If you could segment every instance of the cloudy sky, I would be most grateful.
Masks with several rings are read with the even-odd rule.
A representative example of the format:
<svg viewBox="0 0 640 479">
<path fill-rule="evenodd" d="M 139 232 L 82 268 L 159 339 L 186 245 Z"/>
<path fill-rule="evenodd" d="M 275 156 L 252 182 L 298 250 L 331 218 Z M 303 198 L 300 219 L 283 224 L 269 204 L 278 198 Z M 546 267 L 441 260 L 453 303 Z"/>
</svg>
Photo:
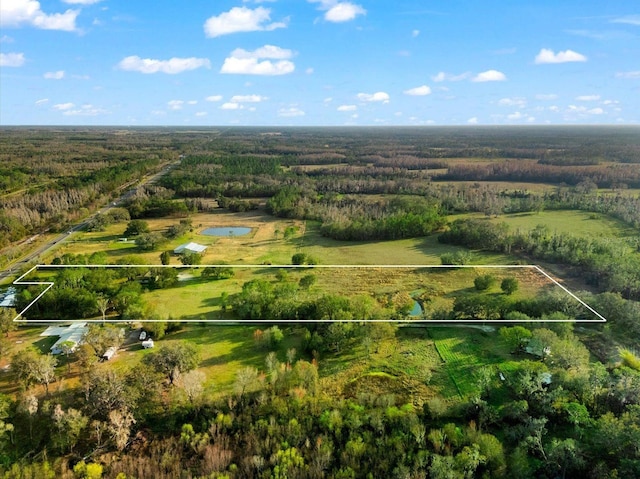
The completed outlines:
<svg viewBox="0 0 640 479">
<path fill-rule="evenodd" d="M 46 125 L 396 125 L 543 124 L 627 124 L 640 122 L 640 3 L 636 0 L 447 0 L 206 0 L 1 0 L 0 11 L 0 124 Z"/>
</svg>

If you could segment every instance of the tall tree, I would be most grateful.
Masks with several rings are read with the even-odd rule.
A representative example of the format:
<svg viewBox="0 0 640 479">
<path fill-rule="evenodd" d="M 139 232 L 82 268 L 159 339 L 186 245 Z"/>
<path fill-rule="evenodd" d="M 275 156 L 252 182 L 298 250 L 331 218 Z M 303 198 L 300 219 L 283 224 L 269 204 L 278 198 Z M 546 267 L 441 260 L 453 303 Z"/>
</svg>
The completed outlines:
<svg viewBox="0 0 640 479">
<path fill-rule="evenodd" d="M 145 362 L 150 365 L 158 372 L 166 376 L 172 386 L 176 378 L 181 374 L 195 369 L 198 364 L 198 353 L 195 347 L 190 343 L 181 343 L 171 343 L 161 346 L 157 351 L 150 354 L 145 357 Z"/>
</svg>

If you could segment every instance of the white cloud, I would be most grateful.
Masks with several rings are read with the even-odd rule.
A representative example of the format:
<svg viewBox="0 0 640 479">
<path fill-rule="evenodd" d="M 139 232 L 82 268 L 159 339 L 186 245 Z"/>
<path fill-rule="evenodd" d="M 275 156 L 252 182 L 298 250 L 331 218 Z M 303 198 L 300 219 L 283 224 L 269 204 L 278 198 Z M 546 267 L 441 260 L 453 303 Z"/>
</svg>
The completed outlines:
<svg viewBox="0 0 640 479">
<path fill-rule="evenodd" d="M 179 58 L 175 57 L 168 60 L 147 59 L 143 59 L 138 56 L 129 56 L 121 60 L 117 66 L 119 69 L 127 71 L 135 71 L 146 74 L 151 74 L 160 72 L 168 74 L 175 74 L 204 67 L 209 69 L 211 65 L 209 60 L 205 58 L 197 58 L 193 57 L 185 58 Z"/>
<path fill-rule="evenodd" d="M 522 119 L 524 115 L 521 112 L 517 111 L 513 113 L 506 116 L 510 120 L 517 120 Z"/>
<path fill-rule="evenodd" d="M 228 12 L 224 12 L 217 16 L 212 16 L 205 22 L 204 27 L 205 35 L 210 38 L 240 32 L 263 31 L 269 31 L 288 26 L 286 20 L 282 22 L 267 23 L 270 21 L 270 9 L 262 7 L 258 7 L 253 10 L 244 6 L 231 8 Z"/>
<path fill-rule="evenodd" d="M 616 78 L 631 79 L 640 79 L 640 71 L 630 71 L 628 72 L 619 72 L 615 74 Z"/>
<path fill-rule="evenodd" d="M 101 108 L 97 108 L 90 104 L 86 104 L 77 109 L 67 109 L 63 111 L 63 115 L 70 116 L 96 116 L 102 114 L 108 113 L 107 111 Z"/>
<path fill-rule="evenodd" d="M 227 110 L 236 110 L 241 109 L 244 107 L 243 106 L 237 103 L 229 102 L 224 102 L 220 107 L 220 109 Z"/>
<path fill-rule="evenodd" d="M 35 0 L 3 0 L 0 4 L 0 27 L 19 27 L 23 25 L 29 25 L 37 28 L 51 30 L 76 31 L 75 21 L 80 11 L 71 9 L 61 13 L 46 14 L 41 9 L 40 3 Z"/>
<path fill-rule="evenodd" d="M 366 15 L 366 10 L 360 5 L 349 2 L 340 2 L 336 0 L 308 0 L 312 3 L 320 3 L 320 9 L 325 11 L 324 17 L 326 21 L 337 23 L 354 20 L 358 15 Z"/>
<path fill-rule="evenodd" d="M 516 97 L 512 98 L 503 98 L 498 101 L 498 105 L 503 106 L 514 106 L 522 108 L 522 107 L 526 106 L 527 102 L 525 98 L 519 97 Z"/>
<path fill-rule="evenodd" d="M 75 104 L 70 102 L 66 103 L 62 103 L 53 105 L 53 108 L 57 110 L 62 111 L 69 110 L 75 107 Z"/>
<path fill-rule="evenodd" d="M 290 50 L 271 45 L 266 45 L 253 51 L 249 51 L 239 48 L 234 50 L 229 57 L 225 58 L 224 62 L 219 73 L 232 74 L 241 74 L 264 75 L 271 76 L 292 73 L 295 69 L 295 64 L 288 59 L 295 54 Z M 272 62 L 271 59 L 279 61 Z"/>
<path fill-rule="evenodd" d="M 90 5 L 98 3 L 103 0 L 61 0 L 65 3 L 70 4 L 87 5 Z"/>
<path fill-rule="evenodd" d="M 381 92 L 376 92 L 372 94 L 364 93 L 358 93 L 357 98 L 362 101 L 369 102 L 379 102 L 388 103 L 390 99 L 388 93 L 380 91 Z"/>
<path fill-rule="evenodd" d="M 7 35 L 2 35 L 2 37 L 0 37 L 0 43 L 13 43 L 14 41 L 15 40 L 11 37 Z"/>
<path fill-rule="evenodd" d="M 25 62 L 25 58 L 23 53 L 0 53 L 0 66 L 5 67 L 19 67 L 23 66 Z"/>
<path fill-rule="evenodd" d="M 172 100 L 167 102 L 169 109 L 174 110 L 181 110 L 185 102 L 181 100 Z"/>
<path fill-rule="evenodd" d="M 306 69 L 305 72 L 308 75 L 310 75 L 314 73 L 314 68 L 310 67 Z"/>
<path fill-rule="evenodd" d="M 251 94 L 253 95 L 236 95 L 231 98 L 229 102 L 238 103 L 258 103 L 266 100 L 269 98 L 259 95 Z"/>
<path fill-rule="evenodd" d="M 39 106 L 45 104 L 49 102 L 49 99 L 45 98 L 43 99 L 37 100 L 34 104 Z"/>
<path fill-rule="evenodd" d="M 473 125 L 478 124 L 478 118 L 476 117 L 472 117 L 467 120 L 467 123 Z"/>
<path fill-rule="evenodd" d="M 587 57 L 581 54 L 571 50 L 560 51 L 555 54 L 553 50 L 542 48 L 535 58 L 535 64 L 554 64 L 572 62 L 587 62 Z"/>
<path fill-rule="evenodd" d="M 578 101 L 595 101 L 600 100 L 600 95 L 583 95 L 575 98 Z"/>
<path fill-rule="evenodd" d="M 197 117 L 202 117 L 207 116 L 208 113 L 204 111 L 199 111 L 201 112 L 196 112 L 195 115 Z"/>
<path fill-rule="evenodd" d="M 598 108 L 589 109 L 587 112 L 587 113 L 595 115 L 600 115 L 604 113 L 604 111 L 603 109 L 598 107 Z"/>
<path fill-rule="evenodd" d="M 628 24 L 638 26 L 640 26 L 640 15 L 629 15 L 621 17 L 611 20 L 611 23 L 615 23 Z"/>
<path fill-rule="evenodd" d="M 292 107 L 288 108 L 282 108 L 278 110 L 278 116 L 283 117 L 295 117 L 304 116 L 305 112 L 302 110 L 296 107 Z"/>
<path fill-rule="evenodd" d="M 59 71 L 51 72 L 47 72 L 42 76 L 46 79 L 50 79 L 57 80 L 63 79 L 66 73 L 62 70 Z"/>
<path fill-rule="evenodd" d="M 341 105 L 337 107 L 337 111 L 344 112 L 357 110 L 357 106 L 355 105 Z"/>
<path fill-rule="evenodd" d="M 333 100 L 333 98 L 332 97 L 328 97 L 324 99 L 323 102 L 324 103 L 326 104 L 332 102 Z"/>
<path fill-rule="evenodd" d="M 432 92 L 430 87 L 426 85 L 422 85 L 422 86 L 417 87 L 406 90 L 403 93 L 407 95 L 414 96 L 425 96 L 431 94 Z"/>
<path fill-rule="evenodd" d="M 559 95 L 555 94 L 538 94 L 534 97 L 538 100 L 548 101 L 557 99 Z"/>
<path fill-rule="evenodd" d="M 420 30 L 416 29 L 415 28 L 412 32 L 412 37 L 415 38 L 419 36 L 420 32 Z"/>
<path fill-rule="evenodd" d="M 483 82 L 504 81 L 507 79 L 504 73 L 492 69 L 478 74 L 474 77 L 472 79 L 473 82 Z"/>
<path fill-rule="evenodd" d="M 222 100 L 222 95 L 212 95 L 207 97 L 206 96 L 205 100 L 211 102 L 218 102 Z"/>
<path fill-rule="evenodd" d="M 188 103 L 186 104 L 191 105 L 196 105 L 198 103 L 197 100 L 190 100 L 186 102 Z"/>
<path fill-rule="evenodd" d="M 548 108 L 548 109 L 553 112 L 559 112 L 560 110 L 560 109 L 557 105 L 553 105 Z"/>
<path fill-rule="evenodd" d="M 443 72 L 440 72 L 436 75 L 431 77 L 434 82 L 452 81 L 450 82 L 461 81 L 467 79 L 471 73 L 467 72 L 457 75 L 455 75 Z"/>
<path fill-rule="evenodd" d="M 332 22 L 344 22 L 353 20 L 359 15 L 366 15 L 366 10 L 362 6 L 346 2 L 336 4 L 325 13 L 325 20 Z"/>
</svg>

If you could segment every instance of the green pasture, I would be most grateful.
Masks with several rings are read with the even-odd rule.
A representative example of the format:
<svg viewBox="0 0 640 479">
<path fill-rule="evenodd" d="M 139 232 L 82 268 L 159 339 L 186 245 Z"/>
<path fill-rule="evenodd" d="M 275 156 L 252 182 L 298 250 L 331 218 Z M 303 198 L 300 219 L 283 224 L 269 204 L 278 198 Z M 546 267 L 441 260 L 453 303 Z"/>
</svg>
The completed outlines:
<svg viewBox="0 0 640 479">
<path fill-rule="evenodd" d="M 638 231 L 621 221 L 603 214 L 572 210 L 555 210 L 536 213 L 520 213 L 500 216 L 489 221 L 496 223 L 506 223 L 512 232 L 519 229 L 524 231 L 533 229 L 540 225 L 546 226 L 551 233 L 563 233 L 593 237 L 625 237 L 638 235 Z"/>
</svg>

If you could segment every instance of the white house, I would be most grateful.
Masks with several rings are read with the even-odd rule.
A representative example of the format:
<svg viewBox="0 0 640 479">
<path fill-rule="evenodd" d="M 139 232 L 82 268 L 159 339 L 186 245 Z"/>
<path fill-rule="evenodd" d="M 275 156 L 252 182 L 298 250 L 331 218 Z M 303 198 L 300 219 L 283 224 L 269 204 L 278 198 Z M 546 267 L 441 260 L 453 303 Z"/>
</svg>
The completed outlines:
<svg viewBox="0 0 640 479">
<path fill-rule="evenodd" d="M 174 254 L 181 254 L 186 252 L 200 254 L 204 252 L 207 248 L 207 247 L 194 242 L 183 244 L 179 246 L 173 250 Z"/>
<path fill-rule="evenodd" d="M 39 336 L 44 337 L 58 336 L 60 337 L 53 345 L 50 349 L 50 352 L 55 355 L 63 353 L 63 351 L 61 347 L 62 343 L 69 342 L 73 343 L 71 350 L 73 352 L 81 342 L 83 337 L 87 331 L 86 323 L 73 323 L 68 326 L 50 326 Z"/>
</svg>

